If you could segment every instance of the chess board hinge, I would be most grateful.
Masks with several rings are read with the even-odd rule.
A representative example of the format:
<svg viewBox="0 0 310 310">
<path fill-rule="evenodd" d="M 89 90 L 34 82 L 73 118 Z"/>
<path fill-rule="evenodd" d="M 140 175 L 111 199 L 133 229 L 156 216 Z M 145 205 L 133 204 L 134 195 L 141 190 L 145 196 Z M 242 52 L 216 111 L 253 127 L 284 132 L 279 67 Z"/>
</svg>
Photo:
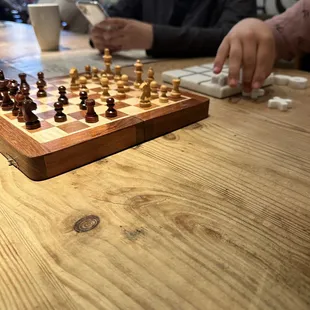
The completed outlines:
<svg viewBox="0 0 310 310">
<path fill-rule="evenodd" d="M 5 156 L 8 162 L 9 166 L 15 166 L 13 167 L 18 168 L 18 164 L 15 159 L 10 156 L 9 154 L 5 154 Z"/>
</svg>

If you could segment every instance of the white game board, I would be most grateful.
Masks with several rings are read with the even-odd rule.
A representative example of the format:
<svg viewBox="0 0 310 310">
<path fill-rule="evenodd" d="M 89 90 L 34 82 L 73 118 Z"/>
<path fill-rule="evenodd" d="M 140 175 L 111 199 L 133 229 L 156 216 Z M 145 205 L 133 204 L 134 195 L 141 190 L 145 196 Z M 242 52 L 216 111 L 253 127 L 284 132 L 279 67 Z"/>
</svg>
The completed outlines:
<svg viewBox="0 0 310 310">
<path fill-rule="evenodd" d="M 226 64 L 221 73 L 217 75 L 213 73 L 213 63 L 208 63 L 199 66 L 195 66 L 181 69 L 166 71 L 162 73 L 162 77 L 163 81 L 172 84 L 172 80 L 177 78 L 181 80 L 180 86 L 186 89 L 190 90 L 210 96 L 218 98 L 223 98 L 231 96 L 237 94 L 242 93 L 241 87 L 233 88 L 227 85 L 228 68 Z M 263 87 L 273 84 L 273 75 L 271 75 L 264 81 Z"/>
</svg>

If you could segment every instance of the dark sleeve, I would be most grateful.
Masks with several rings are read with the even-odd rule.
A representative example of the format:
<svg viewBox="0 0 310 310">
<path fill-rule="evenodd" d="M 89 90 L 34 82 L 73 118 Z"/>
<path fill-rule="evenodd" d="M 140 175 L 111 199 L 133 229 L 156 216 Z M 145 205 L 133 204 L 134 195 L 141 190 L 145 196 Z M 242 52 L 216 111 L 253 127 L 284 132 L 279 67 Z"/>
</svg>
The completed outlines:
<svg viewBox="0 0 310 310">
<path fill-rule="evenodd" d="M 106 9 L 111 18 L 112 17 L 129 18 L 134 19 L 141 20 L 142 16 L 142 5 L 141 0 L 120 0 L 116 3 L 111 5 Z"/>
<path fill-rule="evenodd" d="M 146 52 L 147 54 L 153 57 L 214 57 L 221 42 L 234 25 L 244 18 L 256 16 L 256 0 L 227 0 L 222 13 L 217 23 L 213 26 L 208 28 L 190 27 L 175 27 L 163 25 L 153 25 L 154 36 L 152 48 Z"/>
</svg>

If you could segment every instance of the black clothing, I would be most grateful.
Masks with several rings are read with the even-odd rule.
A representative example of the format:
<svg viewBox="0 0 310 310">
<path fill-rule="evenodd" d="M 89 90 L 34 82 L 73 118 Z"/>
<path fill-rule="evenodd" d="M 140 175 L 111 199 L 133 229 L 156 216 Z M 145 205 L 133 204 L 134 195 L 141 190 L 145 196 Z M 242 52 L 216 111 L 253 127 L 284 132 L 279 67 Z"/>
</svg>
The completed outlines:
<svg viewBox="0 0 310 310">
<path fill-rule="evenodd" d="M 256 0 L 151 0 L 120 0 L 106 9 L 111 17 L 130 18 L 153 24 L 154 33 L 153 44 L 152 48 L 146 52 L 153 57 L 198 57 L 215 56 L 218 48 L 223 39 L 234 25 L 242 19 L 248 17 L 256 17 Z"/>
</svg>

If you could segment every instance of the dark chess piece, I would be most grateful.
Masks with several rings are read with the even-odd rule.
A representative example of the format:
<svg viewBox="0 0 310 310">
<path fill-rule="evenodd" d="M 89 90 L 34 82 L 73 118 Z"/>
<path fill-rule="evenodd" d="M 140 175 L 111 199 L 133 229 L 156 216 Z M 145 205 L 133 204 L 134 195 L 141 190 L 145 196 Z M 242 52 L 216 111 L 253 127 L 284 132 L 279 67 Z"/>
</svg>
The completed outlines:
<svg viewBox="0 0 310 310">
<path fill-rule="evenodd" d="M 56 113 L 54 117 L 55 122 L 63 122 L 67 121 L 67 116 L 62 112 L 63 110 L 63 105 L 60 101 L 54 103 L 54 106 Z"/>
<path fill-rule="evenodd" d="M 20 90 L 19 92 L 18 90 L 17 96 L 16 94 L 15 99 L 17 103 L 18 111 L 17 118 L 18 122 L 25 122 L 25 120 L 23 114 L 22 106 L 25 99 L 25 97 Z"/>
<path fill-rule="evenodd" d="M 117 115 L 117 110 L 113 107 L 115 106 L 115 102 L 113 98 L 109 98 L 106 100 L 108 108 L 105 113 L 105 116 L 110 118 L 112 117 L 116 117 Z"/>
<path fill-rule="evenodd" d="M 36 84 L 37 84 L 38 91 L 37 92 L 37 97 L 41 98 L 42 97 L 47 97 L 47 93 L 44 88 L 45 88 L 44 81 L 42 80 L 38 80 Z"/>
<path fill-rule="evenodd" d="M 25 86 L 29 91 L 30 89 L 30 87 L 26 80 L 27 76 L 27 74 L 25 73 L 20 73 L 19 76 L 21 82 L 20 85 L 20 89 L 24 88 Z"/>
<path fill-rule="evenodd" d="M 3 111 L 8 111 L 12 110 L 14 104 L 9 94 L 9 90 L 8 86 L 10 81 L 5 79 L 6 80 L 0 80 L 0 91 L 2 92 L 3 96 L 2 101 L 1 99 L 0 104 L 1 106 Z"/>
<path fill-rule="evenodd" d="M 19 86 L 17 81 L 15 80 L 11 80 L 8 87 L 9 87 L 9 93 L 14 99 L 14 103 L 12 111 L 12 115 L 15 116 L 19 115 L 18 114 L 19 109 L 18 107 L 18 103 L 16 99 L 16 96 L 18 92 Z"/>
<path fill-rule="evenodd" d="M 30 90 L 27 86 L 21 87 L 20 85 L 20 89 L 26 100 L 27 99 L 32 99 L 28 96 L 30 96 Z"/>
<path fill-rule="evenodd" d="M 80 97 L 81 101 L 79 106 L 81 110 L 87 110 L 87 107 L 85 102 L 88 98 L 88 96 L 87 92 L 83 91 L 81 91 L 79 95 L 80 95 Z"/>
<path fill-rule="evenodd" d="M 0 70 L 0 81 L 5 79 L 4 75 L 3 70 Z"/>
<path fill-rule="evenodd" d="M 36 129 L 41 127 L 40 120 L 39 122 L 38 118 L 32 111 L 37 109 L 37 105 L 36 104 L 33 100 L 29 99 L 25 99 L 25 100 L 22 105 L 22 108 L 25 121 L 26 125 L 26 129 L 31 130 Z"/>
<path fill-rule="evenodd" d="M 94 109 L 95 104 L 95 100 L 93 99 L 88 99 L 85 101 L 87 108 L 87 112 L 85 118 L 86 122 L 89 123 L 94 123 L 98 122 L 99 119 L 97 114 Z"/>
<path fill-rule="evenodd" d="M 58 89 L 60 96 L 58 99 L 58 102 L 62 103 L 62 105 L 66 105 L 70 102 L 68 102 L 68 98 L 66 96 L 66 88 L 64 86 L 60 86 Z"/>
<path fill-rule="evenodd" d="M 90 65 L 86 65 L 85 68 L 85 75 L 84 75 L 87 79 L 91 79 L 92 78 L 91 67 Z"/>
<path fill-rule="evenodd" d="M 41 81 L 44 85 L 45 88 L 47 84 L 45 80 L 44 79 L 44 73 L 43 72 L 39 72 L 37 73 L 38 79 L 38 81 Z"/>
</svg>

